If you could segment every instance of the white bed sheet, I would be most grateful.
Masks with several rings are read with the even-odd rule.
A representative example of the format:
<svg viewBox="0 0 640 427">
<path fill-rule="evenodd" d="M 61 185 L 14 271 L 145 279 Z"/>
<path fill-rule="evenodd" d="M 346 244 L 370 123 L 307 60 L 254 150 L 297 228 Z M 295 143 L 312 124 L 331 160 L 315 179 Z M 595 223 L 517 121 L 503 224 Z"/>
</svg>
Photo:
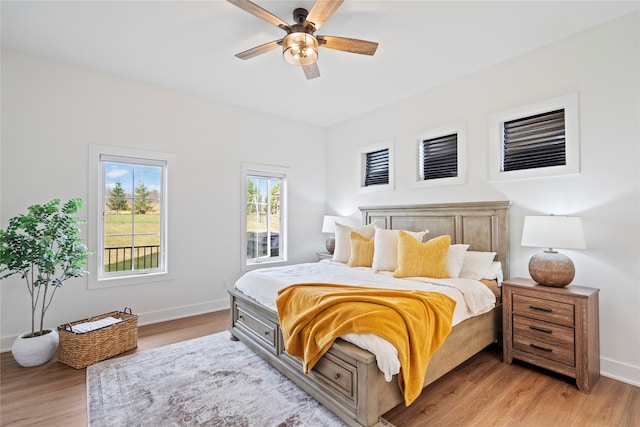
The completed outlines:
<svg viewBox="0 0 640 427">
<path fill-rule="evenodd" d="M 392 272 L 375 272 L 369 267 L 349 267 L 345 264 L 328 260 L 315 263 L 309 263 L 259 269 L 247 273 L 235 282 L 235 288 L 276 312 L 277 291 L 292 284 L 307 283 L 329 283 L 408 290 L 420 290 L 430 292 L 437 292 L 447 295 L 456 301 L 452 325 L 456 325 L 466 319 L 489 311 L 495 306 L 496 298 L 492 291 L 480 281 L 466 278 L 435 279 L 418 277 L 398 279 L 393 277 Z M 376 357 L 378 368 L 384 373 L 386 381 L 391 381 L 392 377 L 399 372 L 400 366 L 397 351 L 390 342 L 374 334 L 347 334 L 341 338 L 373 353 Z"/>
</svg>

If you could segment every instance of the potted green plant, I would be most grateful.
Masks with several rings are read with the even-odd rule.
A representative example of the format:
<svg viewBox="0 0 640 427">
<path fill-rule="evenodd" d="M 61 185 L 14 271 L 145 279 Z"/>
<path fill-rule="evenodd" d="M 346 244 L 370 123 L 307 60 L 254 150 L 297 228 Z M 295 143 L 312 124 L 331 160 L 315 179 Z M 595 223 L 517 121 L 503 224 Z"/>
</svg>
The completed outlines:
<svg viewBox="0 0 640 427">
<path fill-rule="evenodd" d="M 26 367 L 39 365 L 47 362 L 56 354 L 58 343 L 58 335 L 55 329 L 44 329 L 44 319 L 57 290 L 62 287 L 66 280 L 75 277 L 82 277 L 87 273 L 84 268 L 90 251 L 79 236 L 77 224 L 87 222 L 74 216 L 84 205 L 83 199 L 75 198 L 68 201 L 60 208 L 60 199 L 55 199 L 43 205 L 29 206 L 27 214 L 21 214 L 10 219 L 6 230 L 0 229 L 0 280 L 17 274 L 26 282 L 26 286 L 31 298 L 31 331 L 21 335 L 16 339 L 12 347 L 12 353 L 19 364 Z"/>
</svg>

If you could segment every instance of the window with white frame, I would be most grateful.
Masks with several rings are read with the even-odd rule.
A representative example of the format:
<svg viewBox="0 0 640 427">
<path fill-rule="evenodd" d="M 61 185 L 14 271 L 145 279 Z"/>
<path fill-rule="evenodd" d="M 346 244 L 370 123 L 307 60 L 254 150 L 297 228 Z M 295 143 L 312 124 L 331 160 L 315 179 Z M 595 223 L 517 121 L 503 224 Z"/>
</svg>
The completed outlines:
<svg viewBox="0 0 640 427">
<path fill-rule="evenodd" d="M 393 189 L 394 184 L 393 155 L 393 143 L 389 141 L 381 143 L 367 146 L 360 149 L 360 192 L 372 191 Z"/>
<path fill-rule="evenodd" d="M 493 115 L 491 119 L 491 137 L 492 141 L 490 178 L 495 180 L 530 178 L 574 174 L 579 172 L 578 101 L 577 93 L 573 93 Z"/>
<path fill-rule="evenodd" d="M 416 186 L 434 186 L 458 184 L 464 183 L 466 178 L 466 124 L 462 122 L 421 133 L 417 138 L 418 146 L 416 176 Z"/>
<path fill-rule="evenodd" d="M 286 261 L 286 172 L 285 168 L 261 165 L 251 165 L 245 164 L 243 168 L 243 201 L 244 211 L 242 217 L 243 227 L 242 258 L 244 267 L 255 267 L 265 263 L 269 263 Z"/>
<path fill-rule="evenodd" d="M 119 148 L 92 146 L 90 150 L 92 159 L 91 174 L 96 185 L 91 187 L 90 205 L 95 212 L 95 226 L 90 228 L 92 235 L 89 240 L 95 242 L 95 262 L 90 268 L 93 278 L 89 283 L 96 287 L 131 284 L 157 280 L 168 273 L 167 205 L 168 169 L 172 155 Z"/>
</svg>

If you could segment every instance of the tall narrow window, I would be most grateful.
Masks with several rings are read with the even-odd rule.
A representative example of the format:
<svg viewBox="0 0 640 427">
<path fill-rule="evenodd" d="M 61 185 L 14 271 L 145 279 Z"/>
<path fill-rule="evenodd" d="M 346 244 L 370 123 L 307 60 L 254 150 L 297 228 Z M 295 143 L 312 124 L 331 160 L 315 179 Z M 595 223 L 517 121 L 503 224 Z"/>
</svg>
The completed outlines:
<svg viewBox="0 0 640 427">
<path fill-rule="evenodd" d="M 163 187 L 165 162 L 145 159 L 106 155 L 101 155 L 101 161 L 104 190 L 103 195 L 104 210 L 103 217 L 102 249 L 99 254 L 100 262 L 100 273 L 102 277 L 150 273 L 164 270 L 163 224 Z"/>
<path fill-rule="evenodd" d="M 158 275 L 166 275 L 168 270 L 167 223 L 167 176 L 168 164 L 172 156 L 124 149 L 92 146 L 90 150 L 96 161 L 90 168 L 98 177 L 96 187 L 90 186 L 91 192 L 90 203 L 95 209 L 97 220 L 90 241 L 95 253 L 95 265 L 90 265 L 93 279 L 90 278 L 90 287 L 113 286 L 150 281 L 152 276 L 158 281 Z"/>
<path fill-rule="evenodd" d="M 423 180 L 458 177 L 458 171 L 457 134 L 454 133 L 440 137 L 425 139 L 421 142 L 420 157 L 420 166 L 421 164 L 420 177 Z"/>
<path fill-rule="evenodd" d="M 247 266 L 255 265 L 268 262 L 286 261 L 285 241 L 286 223 L 285 211 L 286 193 L 285 189 L 286 177 L 284 173 L 272 170 L 262 170 L 255 166 L 244 171 L 245 182 L 244 189 L 245 197 L 243 257 Z"/>
</svg>

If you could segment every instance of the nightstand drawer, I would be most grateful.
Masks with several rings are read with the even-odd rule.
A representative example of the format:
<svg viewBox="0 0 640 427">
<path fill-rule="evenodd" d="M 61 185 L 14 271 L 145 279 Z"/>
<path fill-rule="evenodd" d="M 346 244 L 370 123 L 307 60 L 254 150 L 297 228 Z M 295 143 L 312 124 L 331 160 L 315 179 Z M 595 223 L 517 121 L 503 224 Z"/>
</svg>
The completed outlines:
<svg viewBox="0 0 640 427">
<path fill-rule="evenodd" d="M 541 320 L 570 327 L 574 327 L 574 305 L 540 298 L 534 298 L 522 295 L 513 294 L 513 314 Z"/>
<path fill-rule="evenodd" d="M 561 326 L 524 317 L 513 315 L 513 345 L 514 349 L 533 354 L 549 360 L 553 360 L 571 366 L 575 366 L 574 339 L 574 329 L 569 327 Z"/>
</svg>

